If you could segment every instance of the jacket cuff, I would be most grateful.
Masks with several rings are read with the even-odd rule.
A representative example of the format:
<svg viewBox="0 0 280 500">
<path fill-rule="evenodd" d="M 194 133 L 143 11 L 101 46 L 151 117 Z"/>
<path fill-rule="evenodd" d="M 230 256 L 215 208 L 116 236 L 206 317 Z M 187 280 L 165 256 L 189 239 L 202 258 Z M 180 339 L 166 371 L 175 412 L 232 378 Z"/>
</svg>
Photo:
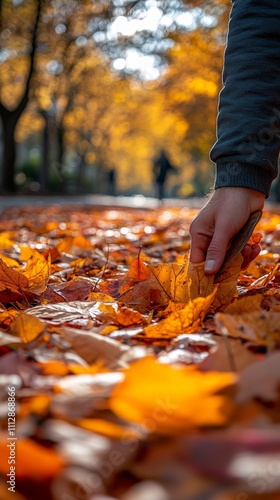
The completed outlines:
<svg viewBox="0 0 280 500">
<path fill-rule="evenodd" d="M 236 161 L 219 161 L 216 165 L 216 175 L 215 177 L 214 188 L 227 187 L 244 187 L 256 190 L 264 194 L 265 194 L 268 198 L 272 182 L 275 178 L 270 171 L 265 170 L 263 166 L 262 167 L 244 163 L 240 163 Z"/>
</svg>

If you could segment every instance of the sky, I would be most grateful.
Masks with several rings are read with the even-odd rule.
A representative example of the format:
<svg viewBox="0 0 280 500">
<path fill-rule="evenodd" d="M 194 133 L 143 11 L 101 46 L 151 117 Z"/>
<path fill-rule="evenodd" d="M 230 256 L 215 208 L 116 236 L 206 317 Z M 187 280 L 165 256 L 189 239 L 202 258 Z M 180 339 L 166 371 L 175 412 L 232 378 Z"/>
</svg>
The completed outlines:
<svg viewBox="0 0 280 500">
<path fill-rule="evenodd" d="M 153 33 L 160 29 L 167 30 L 172 30 L 175 26 L 188 31 L 194 29 L 197 25 L 197 19 L 200 18 L 200 22 L 205 26 L 211 26 L 215 21 L 214 16 L 204 15 L 201 17 L 202 10 L 197 8 L 187 11 L 178 11 L 164 15 L 162 11 L 157 6 L 155 1 L 151 0 L 148 4 L 147 10 L 143 11 L 141 18 L 126 17 L 122 15 L 115 18 L 107 33 L 108 40 L 117 41 L 120 36 L 129 38 L 141 32 L 146 31 Z M 162 69 L 157 64 L 157 60 L 155 56 L 151 54 L 146 54 L 135 48 L 131 47 L 127 48 L 123 56 L 115 59 L 112 64 L 113 68 L 117 71 L 121 71 L 125 70 L 131 73 L 137 72 L 142 79 L 147 80 L 153 80 L 158 78 Z M 166 38 L 160 42 L 165 44 L 165 50 L 172 47 L 173 43 L 172 40 Z"/>
</svg>

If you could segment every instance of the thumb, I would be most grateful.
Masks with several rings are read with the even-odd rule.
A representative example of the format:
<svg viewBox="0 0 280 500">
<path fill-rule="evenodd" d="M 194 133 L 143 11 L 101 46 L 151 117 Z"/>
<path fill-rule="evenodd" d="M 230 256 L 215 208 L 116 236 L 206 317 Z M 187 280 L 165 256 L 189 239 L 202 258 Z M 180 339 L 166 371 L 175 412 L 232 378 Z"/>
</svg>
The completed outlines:
<svg viewBox="0 0 280 500">
<path fill-rule="evenodd" d="M 225 232 L 221 233 L 216 231 L 214 234 L 206 255 L 205 267 L 204 269 L 206 274 L 216 274 L 221 267 L 229 244 L 230 239 L 230 235 L 226 235 Z"/>
</svg>

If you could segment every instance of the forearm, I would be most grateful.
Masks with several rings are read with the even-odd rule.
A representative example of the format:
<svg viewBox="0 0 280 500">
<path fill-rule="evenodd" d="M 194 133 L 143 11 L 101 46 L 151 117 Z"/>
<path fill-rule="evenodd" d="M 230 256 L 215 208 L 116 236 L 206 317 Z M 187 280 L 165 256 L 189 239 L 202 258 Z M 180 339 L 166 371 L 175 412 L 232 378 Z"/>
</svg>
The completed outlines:
<svg viewBox="0 0 280 500">
<path fill-rule="evenodd" d="M 232 186 L 239 186 L 251 188 L 268 195 L 271 184 L 277 174 L 278 158 L 280 145 L 280 0 L 234 0 L 233 4 L 225 59 L 223 79 L 224 86 L 220 96 L 218 122 L 217 141 L 211 152 L 210 157 L 216 164 L 216 176 L 215 187 Z"/>
</svg>

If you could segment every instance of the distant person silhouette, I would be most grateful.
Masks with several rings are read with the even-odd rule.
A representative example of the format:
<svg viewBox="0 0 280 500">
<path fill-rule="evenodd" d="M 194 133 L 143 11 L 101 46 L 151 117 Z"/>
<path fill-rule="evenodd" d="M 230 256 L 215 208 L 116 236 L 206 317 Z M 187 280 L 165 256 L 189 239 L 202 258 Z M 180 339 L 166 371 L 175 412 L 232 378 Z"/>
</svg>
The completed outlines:
<svg viewBox="0 0 280 500">
<path fill-rule="evenodd" d="M 173 173 L 177 172 L 176 168 L 171 164 L 164 150 L 162 149 L 157 157 L 153 161 L 153 169 L 154 179 L 156 186 L 157 192 L 157 196 L 160 201 L 164 198 L 165 193 L 164 190 L 166 182 L 168 176 L 172 171 Z"/>
<path fill-rule="evenodd" d="M 107 178 L 108 184 L 108 194 L 111 196 L 115 196 L 116 194 L 116 172 L 114 168 L 111 168 L 108 172 Z"/>
</svg>

